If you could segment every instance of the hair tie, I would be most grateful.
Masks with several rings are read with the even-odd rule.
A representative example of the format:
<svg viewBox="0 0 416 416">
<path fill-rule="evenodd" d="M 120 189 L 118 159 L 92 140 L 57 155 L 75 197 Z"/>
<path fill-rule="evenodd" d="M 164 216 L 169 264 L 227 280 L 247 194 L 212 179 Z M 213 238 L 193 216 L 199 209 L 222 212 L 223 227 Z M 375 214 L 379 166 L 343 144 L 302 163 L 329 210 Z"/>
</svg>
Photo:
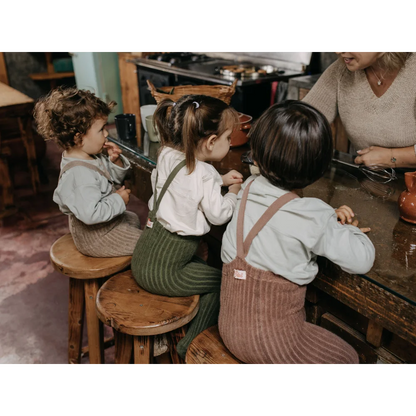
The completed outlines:
<svg viewBox="0 0 416 416">
<path fill-rule="evenodd" d="M 197 110 L 200 106 L 200 104 L 198 102 L 194 101 L 193 103 L 195 104 Z"/>
<path fill-rule="evenodd" d="M 173 102 L 172 106 L 174 106 L 172 107 L 176 106 L 176 102 Z"/>
</svg>

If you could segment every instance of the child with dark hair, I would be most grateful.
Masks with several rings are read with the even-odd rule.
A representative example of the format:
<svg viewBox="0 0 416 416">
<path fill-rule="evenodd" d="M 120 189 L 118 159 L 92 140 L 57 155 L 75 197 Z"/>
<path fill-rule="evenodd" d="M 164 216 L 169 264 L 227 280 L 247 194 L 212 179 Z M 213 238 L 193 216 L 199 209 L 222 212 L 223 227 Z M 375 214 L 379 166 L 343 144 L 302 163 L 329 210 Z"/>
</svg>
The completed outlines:
<svg viewBox="0 0 416 416">
<path fill-rule="evenodd" d="M 135 245 L 141 234 L 139 219 L 136 214 L 126 211 L 130 191 L 123 186 L 116 190 L 115 184 L 121 184 L 129 168 L 130 164 L 116 144 L 107 141 L 108 133 L 106 127 L 108 116 L 116 103 L 113 101 L 107 104 L 90 92 L 73 88 L 57 88 L 39 100 L 35 106 L 34 113 L 38 131 L 46 140 L 54 140 L 63 150 L 61 168 L 58 185 L 54 193 L 53 200 L 58 204 L 61 211 L 69 217 L 69 226 L 76 247 L 82 254 L 93 257 L 112 257 L 132 255 Z M 104 149 L 108 151 L 108 156 L 101 154 Z"/>
<path fill-rule="evenodd" d="M 322 177 L 328 168 L 332 157 L 332 136 L 330 127 L 325 117 L 310 105 L 295 100 L 271 106 L 259 119 L 250 132 L 252 158 L 261 173 L 246 180 L 238 197 L 236 212 L 223 237 L 222 251 L 223 269 L 219 330 L 226 347 L 240 360 L 247 363 L 358 363 L 358 355 L 352 347 L 337 336 L 322 328 L 306 322 L 304 308 L 306 285 L 314 279 L 318 271 L 317 256 L 325 256 L 349 273 L 366 273 L 371 269 L 375 256 L 374 246 L 365 234 L 369 228 L 359 229 L 351 208 L 344 206 L 336 210 L 317 198 L 299 198 L 293 191 L 308 186 Z"/>
<path fill-rule="evenodd" d="M 242 175 L 235 171 L 231 171 L 221 177 L 214 167 L 206 162 L 221 161 L 229 151 L 231 133 L 238 119 L 236 111 L 219 99 L 202 95 L 187 95 L 179 99 L 177 103 L 167 99 L 159 103 L 153 117 L 161 138 L 161 150 L 151 178 L 154 193 L 149 202 L 150 213 L 147 224 L 133 254 L 132 263 L 132 272 L 139 285 L 150 292 L 157 294 L 171 296 L 183 296 L 200 295 L 199 311 L 191 322 L 187 333 L 177 346 L 177 352 L 183 358 L 192 339 L 205 329 L 217 323 L 218 317 L 221 280 L 221 271 L 206 264 L 207 252 L 197 250 L 202 236 L 209 232 L 211 224 L 220 226 L 231 219 L 236 203 L 236 196 L 242 184 Z M 229 186 L 229 192 L 223 197 L 221 193 L 221 186 Z"/>
</svg>

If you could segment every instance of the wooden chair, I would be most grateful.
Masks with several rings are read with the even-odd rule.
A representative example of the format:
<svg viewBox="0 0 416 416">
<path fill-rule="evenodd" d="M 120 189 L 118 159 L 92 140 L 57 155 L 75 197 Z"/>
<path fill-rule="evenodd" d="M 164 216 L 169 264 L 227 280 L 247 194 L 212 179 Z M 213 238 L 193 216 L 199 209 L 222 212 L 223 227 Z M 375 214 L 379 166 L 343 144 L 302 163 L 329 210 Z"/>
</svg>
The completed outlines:
<svg viewBox="0 0 416 416">
<path fill-rule="evenodd" d="M 165 334 L 169 335 L 170 341 L 170 353 L 173 364 L 179 364 L 184 362 L 176 353 L 175 345 L 184 335 L 184 326 L 194 318 L 199 308 L 199 295 L 184 297 L 172 297 L 156 295 L 150 293 L 140 287 L 133 278 L 131 269 L 111 277 L 98 291 L 96 306 L 98 316 L 101 321 L 113 328 L 115 335 L 115 364 L 129 364 L 134 351 L 134 364 L 150 364 L 153 359 L 153 353 L 154 335 Z"/>
<path fill-rule="evenodd" d="M 232 355 L 225 346 L 219 334 L 218 326 L 212 326 L 201 333 L 193 340 L 188 348 L 185 360 L 187 364 L 242 364 L 242 362 Z"/>
<path fill-rule="evenodd" d="M 86 318 L 88 338 L 88 351 L 90 363 L 98 364 L 104 362 L 103 327 L 96 314 L 95 305 L 97 294 L 102 278 L 110 276 L 127 268 L 131 262 L 131 256 L 108 258 L 95 258 L 82 255 L 75 246 L 71 234 L 67 234 L 55 241 L 50 250 L 50 259 L 55 270 L 69 277 L 69 312 L 68 319 L 69 327 L 68 350 L 68 361 L 73 364 L 81 362 L 81 353 L 84 313 L 86 313 Z"/>
</svg>

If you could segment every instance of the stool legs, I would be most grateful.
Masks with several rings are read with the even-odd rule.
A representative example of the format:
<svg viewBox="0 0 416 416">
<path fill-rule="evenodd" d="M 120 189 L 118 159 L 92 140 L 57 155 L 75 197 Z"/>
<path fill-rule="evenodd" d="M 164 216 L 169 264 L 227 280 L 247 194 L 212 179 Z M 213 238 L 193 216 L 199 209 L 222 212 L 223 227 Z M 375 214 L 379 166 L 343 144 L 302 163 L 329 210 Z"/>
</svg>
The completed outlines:
<svg viewBox="0 0 416 416">
<path fill-rule="evenodd" d="M 153 360 L 153 354 L 154 336 L 134 336 L 134 364 L 150 364 Z"/>
<path fill-rule="evenodd" d="M 96 313 L 96 299 L 99 288 L 99 284 L 97 279 L 89 279 L 84 281 L 86 315 L 88 338 L 90 364 L 99 364 L 104 363 L 104 350 L 103 339 L 104 335 L 103 328 L 103 324 L 99 319 Z"/>
<path fill-rule="evenodd" d="M 81 356 L 82 338 L 85 306 L 84 289 L 84 282 L 81 280 L 70 278 L 69 281 L 69 304 L 68 325 L 69 329 L 68 340 L 68 362 L 71 364 L 79 364 L 81 360 Z"/>
<path fill-rule="evenodd" d="M 115 331 L 115 364 L 129 364 L 131 360 L 132 352 L 134 353 L 134 364 L 149 364 L 153 362 L 153 354 L 154 336 L 133 336 L 122 333 L 118 331 Z"/>
<path fill-rule="evenodd" d="M 132 350 L 133 352 L 134 364 L 151 364 L 154 360 L 154 336 L 133 336 L 125 334 L 116 330 L 114 331 L 115 343 L 115 364 L 127 364 L 131 362 Z M 185 328 L 181 327 L 174 331 L 166 334 L 170 338 L 169 347 L 171 359 L 173 364 L 184 364 L 185 362 L 177 353 L 175 346 L 185 335 Z"/>
<path fill-rule="evenodd" d="M 103 325 L 96 315 L 95 302 L 99 286 L 98 279 L 80 280 L 81 279 L 69 278 L 69 304 L 68 325 L 69 329 L 68 342 L 68 362 L 71 364 L 79 364 L 81 361 L 82 336 L 83 332 L 84 314 L 86 314 L 86 318 L 88 337 L 88 347 L 89 359 L 91 364 L 97 364 L 104 363 Z"/>
<path fill-rule="evenodd" d="M 133 336 L 125 334 L 118 331 L 114 330 L 115 348 L 115 364 L 129 364 L 131 359 L 132 354 L 133 342 Z"/>
<path fill-rule="evenodd" d="M 180 340 L 185 336 L 185 329 L 186 328 L 182 327 L 173 331 L 168 334 L 167 334 L 170 338 L 169 346 L 171 358 L 173 364 L 184 364 L 185 362 L 178 354 L 175 347 Z"/>
</svg>

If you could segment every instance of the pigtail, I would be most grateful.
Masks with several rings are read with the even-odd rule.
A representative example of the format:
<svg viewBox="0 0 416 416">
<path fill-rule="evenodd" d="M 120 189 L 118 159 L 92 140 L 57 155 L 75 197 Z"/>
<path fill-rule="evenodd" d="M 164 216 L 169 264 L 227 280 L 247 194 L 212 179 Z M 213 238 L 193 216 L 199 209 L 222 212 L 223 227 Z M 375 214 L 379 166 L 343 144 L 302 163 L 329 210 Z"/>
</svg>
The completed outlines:
<svg viewBox="0 0 416 416">
<path fill-rule="evenodd" d="M 161 139 L 161 145 L 164 146 L 168 145 L 172 143 L 172 133 L 171 129 L 169 125 L 169 117 L 168 113 L 169 111 L 175 103 L 169 99 L 165 99 L 159 103 L 153 116 L 153 125 L 157 130 Z"/>
<path fill-rule="evenodd" d="M 196 108 L 195 102 L 189 102 L 184 116 L 182 133 L 183 141 L 183 148 L 186 158 L 186 164 L 189 174 L 193 172 L 195 168 L 195 154 L 197 149 L 197 145 L 200 138 L 199 125 L 196 113 Z"/>
<path fill-rule="evenodd" d="M 216 98 L 202 95 L 193 94 L 183 96 L 175 103 L 168 99 L 160 102 L 154 114 L 154 119 L 162 139 L 162 145 L 166 145 L 174 148 L 184 153 L 186 162 L 187 169 L 189 174 L 195 170 L 196 158 L 196 154 L 202 141 L 213 135 L 219 136 L 238 122 L 238 115 L 236 111 L 228 106 L 225 102 Z M 171 105 L 173 107 L 169 115 L 168 111 Z"/>
</svg>

